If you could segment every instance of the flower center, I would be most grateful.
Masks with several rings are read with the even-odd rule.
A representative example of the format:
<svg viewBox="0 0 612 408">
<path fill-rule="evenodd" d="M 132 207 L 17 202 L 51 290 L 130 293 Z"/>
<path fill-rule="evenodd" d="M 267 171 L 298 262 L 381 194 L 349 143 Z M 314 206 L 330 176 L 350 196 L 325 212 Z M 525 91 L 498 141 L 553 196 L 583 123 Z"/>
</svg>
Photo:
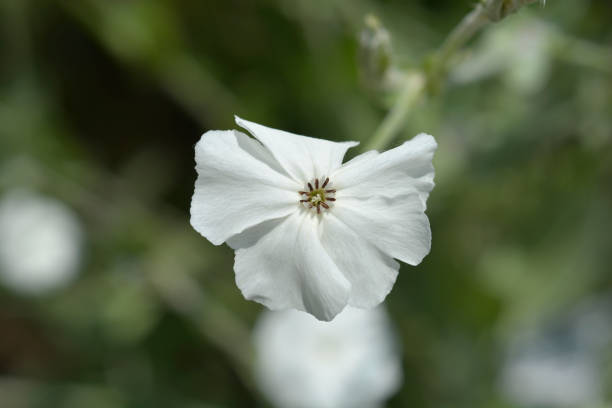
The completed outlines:
<svg viewBox="0 0 612 408">
<path fill-rule="evenodd" d="M 321 207 L 328 211 L 331 207 L 331 202 L 336 201 L 335 196 L 336 190 L 331 188 L 329 177 L 324 178 L 326 179 L 321 178 L 321 183 L 318 177 L 312 181 L 307 183 L 308 191 L 299 191 L 300 197 L 300 203 L 309 209 L 316 209 L 317 214 L 321 214 Z"/>
</svg>

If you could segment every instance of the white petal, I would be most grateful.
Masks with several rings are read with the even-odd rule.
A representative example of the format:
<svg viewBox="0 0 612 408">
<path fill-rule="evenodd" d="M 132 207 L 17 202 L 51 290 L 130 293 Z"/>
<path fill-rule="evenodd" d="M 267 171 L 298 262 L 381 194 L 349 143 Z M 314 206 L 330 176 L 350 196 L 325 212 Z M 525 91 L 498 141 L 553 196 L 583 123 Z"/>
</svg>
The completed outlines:
<svg viewBox="0 0 612 408">
<path fill-rule="evenodd" d="M 432 136 L 422 133 L 396 148 L 375 155 L 370 152 L 365 153 L 348 162 L 330 176 L 334 186 L 338 191 L 337 198 L 346 197 L 354 197 L 365 198 L 377 195 L 388 197 L 394 197 L 415 191 L 419 192 L 421 198 L 424 204 L 433 187 L 434 171 L 432 160 L 437 144 Z"/>
<path fill-rule="evenodd" d="M 268 220 L 247 229 L 240 233 L 229 238 L 226 242 L 232 249 L 249 248 L 258 242 L 260 238 L 267 234 L 283 222 L 286 217 Z"/>
<path fill-rule="evenodd" d="M 274 157 L 268 149 L 255 139 L 249 137 L 243 133 L 238 131 L 233 131 L 241 136 L 237 138 L 239 146 L 250 154 L 255 158 L 263 162 L 279 173 L 290 178 L 290 176 L 281 165 Z"/>
<path fill-rule="evenodd" d="M 317 217 L 304 210 L 288 217 L 251 247 L 238 249 L 236 253 L 234 269 L 236 274 L 236 282 L 245 298 L 259 302 L 273 310 L 293 308 L 310 313 L 320 320 L 329 321 L 344 308 L 348 301 L 350 285 L 325 251 L 319 240 Z"/>
<path fill-rule="evenodd" d="M 239 131 L 210 131 L 204 134 L 195 147 L 197 178 L 191 205 L 191 225 L 200 233 L 217 246 L 230 237 L 264 221 L 286 216 L 299 208 L 297 191 L 303 187 L 287 176 L 280 173 L 281 169 L 273 157 L 254 140 Z"/>
<path fill-rule="evenodd" d="M 267 127 L 236 117 L 236 123 L 247 130 L 263 144 L 290 175 L 297 181 L 303 184 L 317 177 L 329 176 L 332 172 L 341 166 L 343 158 L 349 147 L 357 146 L 358 142 L 334 142 L 293 134 L 288 132 Z"/>
<path fill-rule="evenodd" d="M 345 197 L 337 201 L 333 209 L 334 215 L 359 235 L 380 249 L 383 253 L 412 265 L 418 265 L 429 252 L 431 244 L 431 233 L 428 219 L 424 212 L 425 207 L 417 193 L 390 198 L 377 196 L 362 200 L 354 198 Z"/>
<path fill-rule="evenodd" d="M 351 292 L 349 300 L 349 305 L 362 308 L 371 308 L 381 303 L 392 289 L 398 274 L 399 264 L 390 257 L 384 254 L 376 247 L 357 234 L 330 212 L 325 217 L 321 239 L 323 245 L 334 262 L 351 284 Z"/>
</svg>

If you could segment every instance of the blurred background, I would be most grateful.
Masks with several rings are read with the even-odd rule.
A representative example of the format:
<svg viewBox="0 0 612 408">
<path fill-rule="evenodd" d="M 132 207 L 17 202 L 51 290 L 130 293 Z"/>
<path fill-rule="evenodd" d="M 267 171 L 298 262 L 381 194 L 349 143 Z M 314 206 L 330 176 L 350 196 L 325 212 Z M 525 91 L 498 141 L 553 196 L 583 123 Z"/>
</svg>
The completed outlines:
<svg viewBox="0 0 612 408">
<path fill-rule="evenodd" d="M 367 141 L 394 102 L 394 89 L 381 90 L 374 85 L 359 42 L 365 16 L 372 12 L 389 31 L 397 70 L 419 69 L 475 2 L 471 0 L 427 0 L 204 0 L 0 0 L 0 408 L 215 407 L 272 406 L 253 375 L 254 352 L 250 334 L 263 307 L 243 299 L 234 282 L 232 249 L 213 246 L 189 226 L 189 208 L 195 177 L 193 147 L 205 130 L 235 128 L 233 114 L 273 127 L 325 139 Z M 440 144 L 434 160 L 437 185 L 428 202 L 433 234 L 433 250 L 417 268 L 404 265 L 386 306 L 400 351 L 402 383 L 384 404 L 390 407 L 611 407 L 612 401 L 612 5 L 608 0 L 549 0 L 544 8 L 535 4 L 482 31 L 457 56 L 447 77 L 418 104 L 390 148 L 420 132 L 432 133 Z"/>
</svg>

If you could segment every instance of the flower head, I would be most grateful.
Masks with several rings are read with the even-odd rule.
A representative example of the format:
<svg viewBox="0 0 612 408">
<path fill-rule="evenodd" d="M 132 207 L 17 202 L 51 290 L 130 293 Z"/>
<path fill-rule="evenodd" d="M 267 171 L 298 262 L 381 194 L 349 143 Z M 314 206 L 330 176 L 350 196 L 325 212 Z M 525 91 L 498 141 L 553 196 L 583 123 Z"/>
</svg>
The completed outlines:
<svg viewBox="0 0 612 408">
<path fill-rule="evenodd" d="M 60 201 L 25 190 L 11 190 L 0 199 L 0 281 L 7 287 L 24 294 L 39 294 L 66 286 L 76 277 L 81 258 L 82 228 L 74 212 Z"/>
<path fill-rule="evenodd" d="M 323 323 L 304 313 L 292 310 L 281 312 L 267 312 L 260 317 L 254 331 L 254 343 L 257 356 L 255 365 L 257 382 L 262 391 L 275 406 L 281 408 L 351 408 L 360 407 L 367 408 L 379 406 L 400 387 L 402 379 L 401 361 L 388 317 L 383 308 L 364 310 L 348 307 L 330 323 Z"/>
<path fill-rule="evenodd" d="M 236 251 L 234 270 L 237 284 L 245 298 L 259 302 L 273 310 L 293 308 L 311 313 L 320 320 L 330 320 L 348 304 L 356 307 L 371 308 L 382 302 L 393 286 L 400 266 L 393 258 L 416 266 L 430 250 L 431 234 L 425 211 L 427 197 L 434 185 L 432 159 L 436 144 L 432 136 L 420 134 L 397 148 L 381 153 L 370 151 L 342 164 L 344 155 L 356 142 L 334 142 L 297 135 L 236 118 L 236 122 L 257 139 L 235 130 L 206 132 L 196 146 L 196 167 L 198 174 L 191 206 L 191 225 L 216 246 L 225 242 Z"/>
</svg>

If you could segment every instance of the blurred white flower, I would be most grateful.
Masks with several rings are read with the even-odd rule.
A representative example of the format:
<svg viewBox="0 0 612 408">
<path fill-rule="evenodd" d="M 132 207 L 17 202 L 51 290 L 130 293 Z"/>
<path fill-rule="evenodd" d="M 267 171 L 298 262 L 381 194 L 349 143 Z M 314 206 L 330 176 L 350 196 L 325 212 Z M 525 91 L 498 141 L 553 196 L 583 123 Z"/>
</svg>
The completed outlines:
<svg viewBox="0 0 612 408">
<path fill-rule="evenodd" d="M 80 259 L 82 232 L 80 225 L 74 213 L 60 201 L 23 190 L 13 190 L 4 195 L 0 201 L 0 281 L 6 286 L 17 292 L 28 294 L 37 294 L 67 285 L 77 273 Z"/>
<path fill-rule="evenodd" d="M 400 387 L 402 381 L 401 362 L 389 320 L 383 308 L 365 310 L 348 307 L 330 323 L 321 322 L 309 315 L 299 311 L 267 312 L 262 315 L 255 328 L 254 338 L 257 355 L 256 373 L 258 382 L 263 392 L 276 407 L 283 408 L 366 408 L 379 406 Z"/>
<path fill-rule="evenodd" d="M 601 392 L 600 380 L 594 362 L 582 353 L 570 355 L 564 354 L 551 354 L 541 351 L 526 354 L 510 361 L 505 368 L 503 383 L 504 392 L 514 402 L 524 407 L 537 407 L 541 406 L 556 407 L 569 407 L 582 406 L 597 403 Z"/>
<path fill-rule="evenodd" d="M 503 368 L 500 384 L 503 392 L 513 403 L 523 407 L 557 407 L 598 406 L 605 398 L 604 373 L 609 367 L 607 361 L 612 344 L 612 301 L 608 293 L 603 296 L 592 298 L 582 302 L 570 313 L 562 315 L 555 321 L 515 335 L 511 340 L 507 351 L 508 357 Z"/>
<path fill-rule="evenodd" d="M 431 232 L 425 211 L 427 197 L 433 186 L 434 169 L 431 162 L 436 143 L 432 135 L 420 134 L 397 148 L 381 153 L 371 150 L 342 165 L 344 153 L 357 142 L 338 143 L 293 134 L 236 118 L 237 124 L 249 131 L 256 139 L 234 130 L 206 132 L 195 147 L 198 177 L 191 205 L 191 225 L 216 246 L 225 242 L 236 251 L 234 270 L 237 284 L 245 298 L 259 302 L 273 310 L 293 308 L 306 311 L 323 320 L 330 320 L 348 304 L 356 307 L 371 308 L 382 302 L 395 282 L 399 266 L 393 258 L 416 266 L 430 250 Z"/>
</svg>

